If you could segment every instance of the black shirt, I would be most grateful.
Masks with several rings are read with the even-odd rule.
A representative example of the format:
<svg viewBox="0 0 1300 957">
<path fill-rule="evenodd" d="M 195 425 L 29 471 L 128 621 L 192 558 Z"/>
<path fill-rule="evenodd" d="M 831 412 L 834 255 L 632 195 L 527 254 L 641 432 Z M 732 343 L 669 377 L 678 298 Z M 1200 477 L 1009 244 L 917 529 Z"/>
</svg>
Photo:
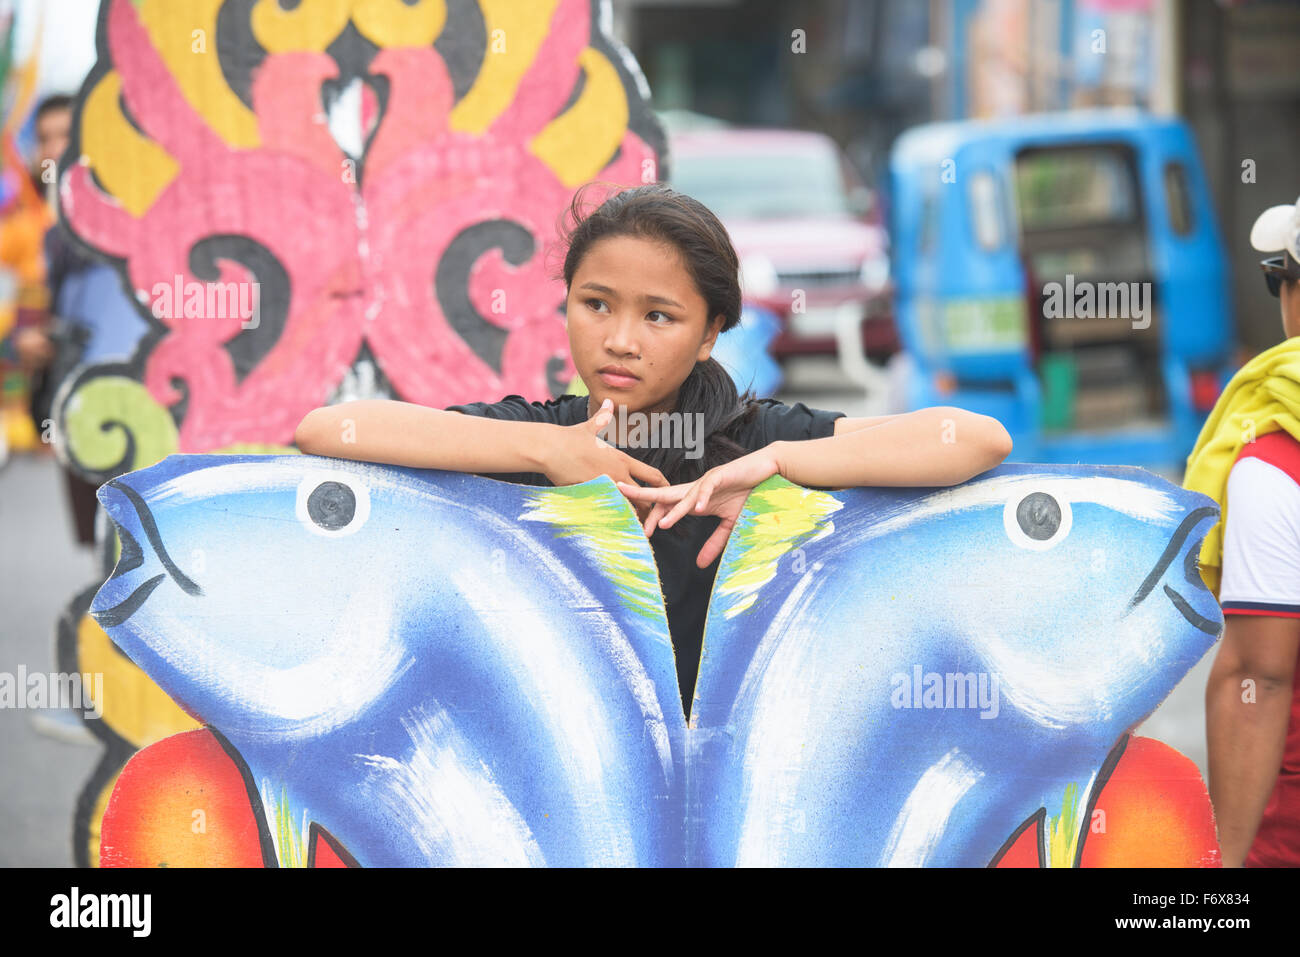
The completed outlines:
<svg viewBox="0 0 1300 957">
<path fill-rule="evenodd" d="M 674 535 L 667 529 L 656 529 L 650 540 L 661 582 L 685 715 L 689 717 L 699 665 L 705 620 L 721 554 L 701 570 L 695 562 L 702 547 L 721 521 L 720 516 L 684 516 L 679 521 L 683 534 Z M 846 413 L 810 408 L 800 401 L 788 406 L 773 398 L 758 399 L 759 413 L 733 435 L 739 445 L 751 453 L 779 440 L 793 441 L 826 437 L 834 434 L 834 421 Z M 480 402 L 449 406 L 447 410 L 497 419 L 539 422 L 570 426 L 588 420 L 588 396 L 567 395 L 544 402 L 530 402 L 518 395 L 510 395 L 495 403 Z M 520 484 L 554 487 L 544 474 L 536 473 L 490 473 L 489 478 Z"/>
</svg>

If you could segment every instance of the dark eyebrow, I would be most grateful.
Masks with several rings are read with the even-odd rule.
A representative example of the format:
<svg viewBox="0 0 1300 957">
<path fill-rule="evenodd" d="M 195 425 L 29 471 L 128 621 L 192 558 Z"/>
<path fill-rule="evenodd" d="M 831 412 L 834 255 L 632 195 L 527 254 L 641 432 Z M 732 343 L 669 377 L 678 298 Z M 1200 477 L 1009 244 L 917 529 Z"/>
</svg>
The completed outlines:
<svg viewBox="0 0 1300 957">
<path fill-rule="evenodd" d="M 681 309 L 686 309 L 683 305 L 669 298 L 655 295 L 644 295 L 643 300 L 649 303 L 657 303 L 669 305 Z M 613 289 L 594 282 L 586 282 L 579 289 L 589 289 L 610 296 L 617 297 L 617 293 Z"/>
</svg>

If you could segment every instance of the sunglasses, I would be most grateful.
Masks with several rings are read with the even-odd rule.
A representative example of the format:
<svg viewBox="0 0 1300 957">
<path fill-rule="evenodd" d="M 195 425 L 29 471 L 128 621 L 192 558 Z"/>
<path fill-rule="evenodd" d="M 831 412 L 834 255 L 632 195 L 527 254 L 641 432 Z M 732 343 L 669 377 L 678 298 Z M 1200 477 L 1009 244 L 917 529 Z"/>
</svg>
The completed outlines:
<svg viewBox="0 0 1300 957">
<path fill-rule="evenodd" d="M 1293 281 L 1300 280 L 1300 270 L 1285 255 L 1262 260 L 1260 266 L 1264 274 L 1269 293 L 1274 297 L 1279 297 L 1282 281 Z"/>
</svg>

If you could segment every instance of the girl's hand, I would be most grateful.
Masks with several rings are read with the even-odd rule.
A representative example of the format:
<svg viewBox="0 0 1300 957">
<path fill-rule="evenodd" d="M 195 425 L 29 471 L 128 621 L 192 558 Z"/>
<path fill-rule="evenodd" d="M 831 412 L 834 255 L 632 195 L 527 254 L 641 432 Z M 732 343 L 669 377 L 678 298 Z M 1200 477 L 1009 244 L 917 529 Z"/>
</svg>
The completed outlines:
<svg viewBox="0 0 1300 957">
<path fill-rule="evenodd" d="M 753 488 L 779 471 L 773 449 L 768 447 L 738 458 L 708 471 L 693 483 L 657 488 L 645 488 L 622 482 L 618 483 L 621 490 L 633 502 L 647 502 L 653 505 L 643 527 L 648 538 L 656 529 L 670 527 L 684 515 L 719 515 L 721 521 L 712 536 L 706 541 L 697 558 L 698 567 L 705 568 L 722 553 L 731 531 Z"/>
<path fill-rule="evenodd" d="M 594 415 L 586 421 L 565 427 L 559 427 L 559 440 L 547 446 L 543 472 L 555 486 L 580 484 L 605 473 L 623 487 L 641 488 L 633 480 L 664 488 L 670 484 L 660 471 L 621 451 L 597 435 L 613 418 L 613 403 L 607 398 Z M 631 501 L 643 522 L 647 506 L 639 506 L 636 500 Z"/>
</svg>

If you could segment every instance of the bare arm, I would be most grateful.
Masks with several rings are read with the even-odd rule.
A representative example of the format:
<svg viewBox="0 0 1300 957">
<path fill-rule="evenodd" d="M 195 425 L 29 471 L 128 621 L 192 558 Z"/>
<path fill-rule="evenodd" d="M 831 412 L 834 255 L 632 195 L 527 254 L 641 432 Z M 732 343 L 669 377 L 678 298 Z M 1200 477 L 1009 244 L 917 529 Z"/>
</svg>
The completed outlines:
<svg viewBox="0 0 1300 957">
<path fill-rule="evenodd" d="M 1300 641 L 1300 619 L 1282 617 L 1226 614 L 1224 634 L 1207 683 L 1206 702 L 1209 790 L 1217 821 L 1224 867 L 1241 867 L 1251 845 L 1279 773 L 1293 694 L 1293 678 Z"/>
<path fill-rule="evenodd" d="M 839 435 L 854 431 L 879 425 L 898 417 L 898 413 L 893 415 L 852 418 L 846 416 L 835 419 L 834 424 L 834 435 Z"/>
<path fill-rule="evenodd" d="M 660 487 L 668 484 L 660 472 L 596 438 L 612 416 L 612 406 L 606 405 L 588 420 L 572 426 L 533 422 L 501 420 L 432 408 L 394 400 L 359 400 L 312 410 L 298 425 L 293 442 L 303 453 L 403 466 L 489 474 L 531 472 L 544 474 L 555 486 L 580 484 L 604 473 L 617 481 L 637 480 Z"/>
<path fill-rule="evenodd" d="M 1001 463 L 1013 448 L 1009 434 L 997 419 L 950 407 L 934 407 L 900 415 L 881 417 L 879 423 L 850 428 L 825 438 L 772 444 L 781 476 L 799 485 L 840 488 L 867 486 L 945 486 L 959 484 Z"/>
<path fill-rule="evenodd" d="M 400 401 L 369 399 L 318 408 L 307 414 L 295 431 L 294 444 L 304 453 L 396 465 L 473 472 L 544 472 L 548 444 L 554 444 L 561 426 L 544 423 L 499 420 L 436 409 Z"/>
</svg>

